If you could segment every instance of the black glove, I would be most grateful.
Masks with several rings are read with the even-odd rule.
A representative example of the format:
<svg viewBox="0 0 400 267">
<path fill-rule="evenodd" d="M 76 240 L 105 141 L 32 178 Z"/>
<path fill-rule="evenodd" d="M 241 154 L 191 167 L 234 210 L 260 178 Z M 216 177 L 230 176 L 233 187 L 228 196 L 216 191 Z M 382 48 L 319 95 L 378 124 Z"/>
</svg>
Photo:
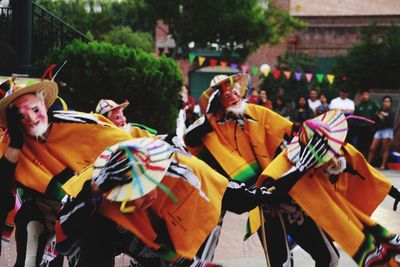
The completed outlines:
<svg viewBox="0 0 400 267">
<path fill-rule="evenodd" d="M 22 116 L 19 112 L 17 108 L 13 105 L 13 106 L 6 109 L 6 114 L 7 124 L 8 134 L 10 138 L 10 144 L 9 146 L 17 149 L 21 149 L 23 144 L 22 126 L 21 125 Z"/>
<path fill-rule="evenodd" d="M 318 163 L 318 158 L 322 158 L 325 155 L 329 148 L 326 137 L 324 137 L 316 133 L 315 133 L 307 143 L 305 146 L 301 145 L 300 157 L 298 161 L 296 162 L 295 167 L 297 169 L 301 172 L 305 172 Z"/>
<path fill-rule="evenodd" d="M 214 113 L 217 111 L 219 104 L 220 106 L 218 95 L 219 97 L 220 91 L 221 90 L 215 90 L 211 95 L 209 98 L 209 99 L 206 111 L 205 113 Z"/>
<path fill-rule="evenodd" d="M 397 209 L 398 204 L 400 200 L 400 192 L 393 186 L 392 186 L 389 192 L 389 195 L 394 198 L 393 210 L 396 211 Z"/>
<path fill-rule="evenodd" d="M 128 157 L 123 155 L 125 151 L 121 150 L 112 155 L 107 161 L 98 174 L 92 178 L 98 186 L 103 193 L 108 191 L 112 189 L 117 186 L 123 185 L 132 181 L 132 176 L 127 176 L 126 174 L 131 167 L 130 161 L 129 161 Z"/>
</svg>

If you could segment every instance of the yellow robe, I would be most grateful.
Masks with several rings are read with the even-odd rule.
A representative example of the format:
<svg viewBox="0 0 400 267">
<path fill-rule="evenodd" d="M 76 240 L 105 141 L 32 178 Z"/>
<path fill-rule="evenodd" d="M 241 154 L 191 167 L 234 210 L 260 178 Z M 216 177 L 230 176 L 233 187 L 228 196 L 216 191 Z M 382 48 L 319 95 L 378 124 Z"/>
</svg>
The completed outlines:
<svg viewBox="0 0 400 267">
<path fill-rule="evenodd" d="M 131 139 L 130 134 L 109 123 L 109 120 L 102 116 L 95 116 L 90 114 L 75 112 L 66 112 L 66 114 L 73 114 L 77 118 L 84 116 L 91 118 L 85 121 L 75 122 L 69 119 L 61 120 L 56 120 L 52 123 L 46 143 L 37 142 L 35 138 L 25 135 L 23 148 L 19 156 L 18 163 L 15 172 L 16 180 L 25 186 L 41 193 L 52 193 L 48 190 L 56 189 L 48 186 L 55 182 L 63 183 L 69 177 L 64 177 L 59 181 L 53 181 L 53 178 L 57 179 L 63 171 L 67 169 L 73 172 L 79 172 L 92 163 L 105 148 L 121 141 Z M 58 110 L 57 114 L 64 114 Z"/>
<path fill-rule="evenodd" d="M 207 150 L 211 153 L 218 163 L 229 176 L 230 179 L 241 180 L 243 176 L 258 175 L 257 171 L 264 170 L 272 160 L 277 149 L 282 142 L 285 134 L 289 136 L 291 133 L 292 123 L 278 114 L 270 110 L 260 106 L 252 104 L 247 104 L 245 113 L 247 117 L 244 124 L 244 130 L 240 129 L 234 121 L 227 121 L 223 123 L 217 123 L 221 118 L 221 114 L 211 117 L 209 120 L 213 130 L 202 138 L 203 143 Z M 188 147 L 189 151 L 194 154 L 198 154 L 202 148 L 192 148 Z"/>
</svg>

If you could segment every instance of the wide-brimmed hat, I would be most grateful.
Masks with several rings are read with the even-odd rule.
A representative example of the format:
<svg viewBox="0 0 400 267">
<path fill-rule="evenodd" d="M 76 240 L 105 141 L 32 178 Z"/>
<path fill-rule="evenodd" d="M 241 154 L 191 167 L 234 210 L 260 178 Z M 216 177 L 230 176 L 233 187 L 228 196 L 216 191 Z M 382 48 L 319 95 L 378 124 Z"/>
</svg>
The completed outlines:
<svg viewBox="0 0 400 267">
<path fill-rule="evenodd" d="M 17 84 L 13 86 L 7 91 L 5 95 L 0 101 L 0 127 L 6 127 L 7 123 L 6 116 L 6 110 L 11 103 L 20 96 L 31 93 L 35 94 L 36 92 L 43 91 L 44 93 L 44 98 L 45 104 L 47 109 L 52 105 L 58 94 L 58 87 L 56 83 L 48 80 L 42 81 L 32 81 L 25 84 Z"/>
<path fill-rule="evenodd" d="M 213 78 L 210 83 L 210 87 L 203 92 L 199 99 L 199 104 L 202 111 L 203 112 L 205 112 L 207 108 L 209 98 L 215 90 L 220 90 L 222 85 L 226 83 L 228 83 L 232 86 L 233 86 L 238 83 L 240 90 L 240 92 L 242 97 L 246 97 L 248 90 L 249 79 L 247 74 L 245 73 L 240 73 L 230 76 L 222 75 L 218 75 Z"/>
<path fill-rule="evenodd" d="M 101 170 L 101 169 L 112 155 L 123 150 L 130 161 L 131 169 L 124 175 L 133 177 L 132 182 L 114 188 L 106 194 L 106 198 L 112 201 L 121 202 L 131 201 L 139 198 L 147 194 L 160 185 L 161 180 L 163 179 L 171 163 L 171 158 L 173 151 L 171 146 L 167 143 L 157 138 L 138 138 L 118 143 L 108 148 L 101 153 L 94 163 L 94 178 Z"/>
<path fill-rule="evenodd" d="M 98 103 L 95 110 L 96 113 L 104 115 L 108 113 L 108 112 L 120 107 L 122 107 L 124 110 L 129 104 L 129 102 L 127 101 L 123 102 L 125 103 L 118 104 L 114 101 L 109 99 L 101 99 Z"/>
<path fill-rule="evenodd" d="M 348 124 L 345 115 L 339 111 L 333 110 L 325 113 L 315 118 L 305 121 L 297 135 L 293 137 L 293 138 L 287 147 L 287 157 L 292 163 L 296 163 L 299 160 L 301 147 L 299 141 L 305 145 L 314 134 L 316 132 L 327 138 L 329 147 L 330 147 L 327 153 L 321 158 L 316 166 L 320 166 L 329 161 L 335 156 L 340 155 L 340 149 L 345 143 L 346 136 L 348 131 Z"/>
</svg>

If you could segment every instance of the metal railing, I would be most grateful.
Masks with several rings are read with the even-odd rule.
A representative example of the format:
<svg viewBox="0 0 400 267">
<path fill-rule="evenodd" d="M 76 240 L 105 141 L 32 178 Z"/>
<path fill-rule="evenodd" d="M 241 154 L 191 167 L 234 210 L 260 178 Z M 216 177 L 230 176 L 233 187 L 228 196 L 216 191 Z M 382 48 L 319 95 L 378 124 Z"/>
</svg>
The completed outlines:
<svg viewBox="0 0 400 267">
<path fill-rule="evenodd" d="M 49 11 L 43 7 L 33 2 L 33 13 L 32 20 L 33 18 L 32 49 L 32 58 L 33 62 L 40 58 L 44 56 L 55 47 L 60 47 L 62 48 L 69 43 L 74 39 L 79 39 L 83 41 L 91 41 L 91 39 L 69 24 Z"/>
</svg>

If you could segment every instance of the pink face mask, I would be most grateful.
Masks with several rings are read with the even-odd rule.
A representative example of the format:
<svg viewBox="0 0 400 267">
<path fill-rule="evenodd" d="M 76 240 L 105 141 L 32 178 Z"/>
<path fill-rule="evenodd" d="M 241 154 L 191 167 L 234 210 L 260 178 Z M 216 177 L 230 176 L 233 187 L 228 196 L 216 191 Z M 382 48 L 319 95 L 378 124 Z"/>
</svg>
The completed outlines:
<svg viewBox="0 0 400 267">
<path fill-rule="evenodd" d="M 126 125 L 126 118 L 123 113 L 123 108 L 121 107 L 114 109 L 110 111 L 108 118 L 109 119 L 114 123 L 117 127 L 122 128 Z"/>
<path fill-rule="evenodd" d="M 229 83 L 225 83 L 221 85 L 221 94 L 219 95 L 219 99 L 221 103 L 225 108 L 229 108 L 231 107 L 235 108 L 240 106 L 242 101 L 241 96 L 240 90 L 240 86 L 237 82 L 232 85 Z"/>
<path fill-rule="evenodd" d="M 21 123 L 27 134 L 34 137 L 39 137 L 44 135 L 48 128 L 48 120 L 47 111 L 44 100 L 33 94 L 28 94 L 21 96 L 15 100 L 13 104 L 17 107 L 22 117 Z"/>
</svg>

